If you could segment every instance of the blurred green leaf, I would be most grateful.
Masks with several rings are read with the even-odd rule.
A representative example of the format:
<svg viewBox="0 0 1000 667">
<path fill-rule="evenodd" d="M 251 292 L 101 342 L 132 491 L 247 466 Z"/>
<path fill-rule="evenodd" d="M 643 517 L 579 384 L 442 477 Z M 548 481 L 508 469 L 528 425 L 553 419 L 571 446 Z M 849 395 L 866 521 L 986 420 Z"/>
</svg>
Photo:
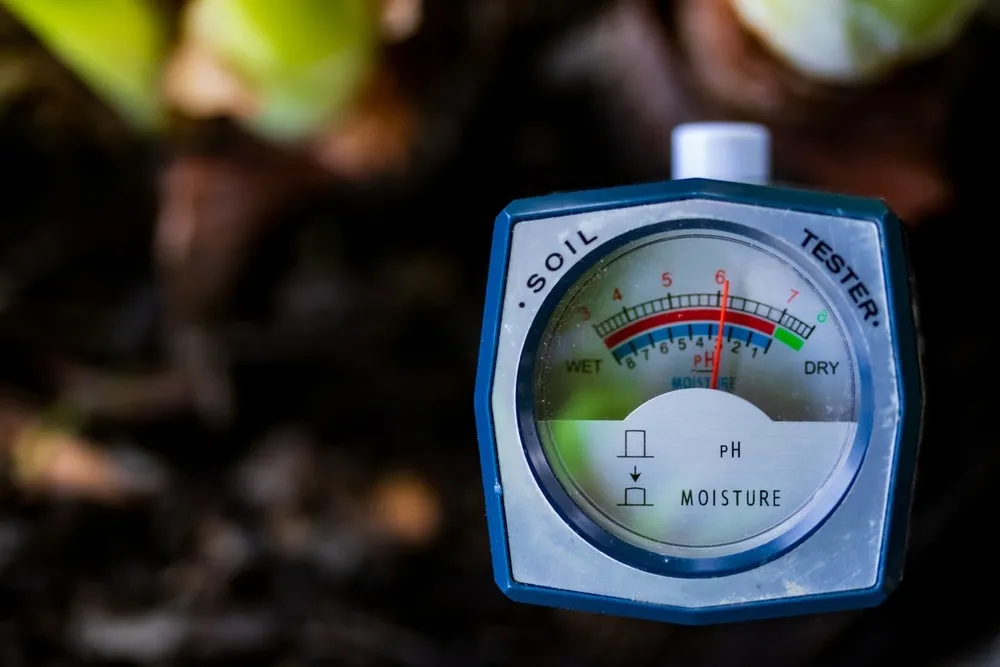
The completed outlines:
<svg viewBox="0 0 1000 667">
<path fill-rule="evenodd" d="M 294 139 L 308 135 L 330 121 L 354 99 L 373 68 L 377 52 L 377 3 L 366 0 L 194 0 L 184 21 L 189 37 L 199 49 L 209 51 L 247 87 L 255 102 L 254 113 L 241 119 L 252 129 L 271 138 Z"/>
<path fill-rule="evenodd" d="M 140 129 L 155 129 L 161 121 L 158 86 L 161 69 L 166 53 L 166 31 L 163 18 L 149 0 L 0 0 L 0 4 L 37 36 L 49 50 L 129 122 Z"/>
<path fill-rule="evenodd" d="M 587 429 L 581 422 L 596 420 L 622 420 L 642 403 L 639 392 L 627 387 L 617 387 L 608 389 L 575 392 L 561 407 L 548 424 L 553 442 L 545 443 L 557 452 L 568 474 L 581 483 L 591 477 L 588 453 Z"/>
<path fill-rule="evenodd" d="M 602 389 L 579 390 L 572 393 L 568 399 L 555 414 L 553 420 L 623 420 L 643 402 L 639 391 L 630 387 L 615 386 Z"/>
<path fill-rule="evenodd" d="M 958 36 L 968 21 L 983 5 L 983 0 L 730 0 L 741 19 L 773 49 L 793 66 L 811 76 L 848 82 L 879 77 L 903 62 L 933 55 L 948 47 Z"/>
</svg>

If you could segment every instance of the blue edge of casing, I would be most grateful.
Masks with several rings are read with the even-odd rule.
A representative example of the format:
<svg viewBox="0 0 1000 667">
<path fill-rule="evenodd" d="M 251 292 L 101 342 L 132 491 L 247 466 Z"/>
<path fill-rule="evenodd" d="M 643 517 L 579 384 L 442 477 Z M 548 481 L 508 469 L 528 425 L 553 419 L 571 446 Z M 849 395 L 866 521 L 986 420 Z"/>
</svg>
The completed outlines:
<svg viewBox="0 0 1000 667">
<path fill-rule="evenodd" d="M 688 625 L 702 625 L 864 608 L 879 605 L 901 581 L 923 407 L 923 386 L 916 339 L 916 324 L 912 304 L 911 278 L 906 260 L 904 232 L 901 221 L 879 200 L 803 190 L 732 183 L 700 179 L 687 179 L 550 195 L 514 201 L 496 218 L 489 268 L 474 401 L 495 583 L 511 599 L 519 602 Z M 895 350 L 903 421 L 895 451 L 894 476 L 889 489 L 889 510 L 877 583 L 869 589 L 696 609 L 665 606 L 520 583 L 512 577 L 503 508 L 503 493 L 496 454 L 490 398 L 511 237 L 515 224 L 536 219 L 695 198 L 730 201 L 774 208 L 868 220 L 877 225 L 881 239 L 890 311 L 895 333 Z"/>
</svg>

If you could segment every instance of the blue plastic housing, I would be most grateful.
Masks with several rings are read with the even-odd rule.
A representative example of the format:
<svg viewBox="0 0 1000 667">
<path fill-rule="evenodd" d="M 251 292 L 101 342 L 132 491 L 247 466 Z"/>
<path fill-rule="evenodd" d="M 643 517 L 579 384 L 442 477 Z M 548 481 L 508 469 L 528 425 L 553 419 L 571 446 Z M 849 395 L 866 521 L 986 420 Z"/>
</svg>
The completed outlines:
<svg viewBox="0 0 1000 667">
<path fill-rule="evenodd" d="M 513 201 L 496 218 L 492 242 L 474 400 L 487 518 L 495 582 L 508 597 L 519 602 L 690 625 L 698 625 L 872 607 L 882 602 L 901 580 L 923 408 L 923 386 L 918 349 L 918 334 L 902 224 L 880 200 L 794 189 L 692 179 L 541 196 Z M 877 225 L 888 294 L 888 324 L 892 327 L 901 419 L 889 495 L 889 507 L 876 586 L 865 590 L 756 601 L 738 605 L 693 609 L 665 606 L 520 583 L 514 579 L 511 568 L 491 404 L 496 353 L 512 234 L 516 225 L 533 220 L 610 209 L 615 209 L 687 199 L 715 200 L 869 221 Z"/>
</svg>

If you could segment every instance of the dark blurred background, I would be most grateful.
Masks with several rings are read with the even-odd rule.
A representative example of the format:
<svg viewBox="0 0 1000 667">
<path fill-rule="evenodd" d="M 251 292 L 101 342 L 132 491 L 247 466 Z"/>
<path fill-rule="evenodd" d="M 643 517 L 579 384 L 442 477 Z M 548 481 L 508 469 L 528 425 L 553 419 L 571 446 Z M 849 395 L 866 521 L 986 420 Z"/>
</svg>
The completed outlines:
<svg viewBox="0 0 1000 667">
<path fill-rule="evenodd" d="M 994 553 L 1000 459 L 992 368 L 997 177 L 999 32 L 987 6 L 954 2 L 819 2 L 815 17 L 767 29 L 746 25 L 735 0 L 245 0 L 6 0 L 0 19 L 0 531 L 0 667 L 261 665 L 271 667 L 430 665 L 453 666 L 730 665 L 1000 665 L 1000 581 Z M 707 628 L 685 628 L 518 605 L 504 598 L 492 580 L 472 408 L 472 391 L 493 218 L 513 197 L 668 178 L 670 130 L 680 122 L 715 119 L 762 121 L 774 134 L 776 178 L 810 187 L 883 197 L 908 221 L 927 352 L 928 409 L 905 582 L 886 604 L 874 610 Z M 837 16 L 830 6 L 894 5 L 899 25 L 914 34 L 912 48 L 859 53 L 835 80 L 774 48 L 782 31 L 798 31 L 800 45 Z M 817 46 L 816 60 L 846 60 Z M 950 24 L 945 39 L 926 26 Z"/>
</svg>

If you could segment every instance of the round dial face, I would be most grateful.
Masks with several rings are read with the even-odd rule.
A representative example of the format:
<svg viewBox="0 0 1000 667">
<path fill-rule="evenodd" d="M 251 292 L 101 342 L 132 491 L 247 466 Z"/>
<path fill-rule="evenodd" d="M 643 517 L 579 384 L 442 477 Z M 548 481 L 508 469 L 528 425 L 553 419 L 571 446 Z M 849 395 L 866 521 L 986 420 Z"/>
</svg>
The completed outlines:
<svg viewBox="0 0 1000 667">
<path fill-rule="evenodd" d="M 827 493 L 845 493 L 850 480 L 836 488 L 858 430 L 859 384 L 855 353 L 841 321 L 818 286 L 776 250 L 740 235 L 706 228 L 659 233 L 634 241 L 605 256 L 568 289 L 545 326 L 535 356 L 532 381 L 534 427 L 544 455 L 560 485 L 587 517 L 617 538 L 648 551 L 675 557 L 718 557 L 745 551 L 775 539 L 802 518 Z"/>
</svg>

